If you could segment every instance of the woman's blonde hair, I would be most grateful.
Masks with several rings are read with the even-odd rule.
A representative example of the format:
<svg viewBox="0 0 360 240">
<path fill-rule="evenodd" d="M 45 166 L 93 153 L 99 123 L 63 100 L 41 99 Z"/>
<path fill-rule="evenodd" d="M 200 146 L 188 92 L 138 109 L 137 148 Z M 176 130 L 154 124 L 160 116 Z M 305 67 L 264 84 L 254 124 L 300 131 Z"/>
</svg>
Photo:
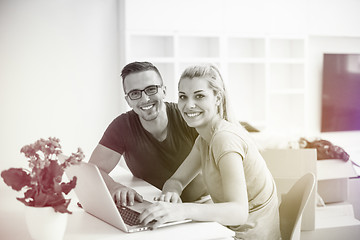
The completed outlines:
<svg viewBox="0 0 360 240">
<path fill-rule="evenodd" d="M 212 64 L 206 65 L 197 65 L 191 66 L 185 69 L 180 78 L 179 83 L 182 79 L 189 78 L 187 79 L 200 78 L 207 78 L 209 85 L 213 90 L 215 95 L 220 93 L 221 97 L 221 103 L 218 107 L 218 112 L 221 117 L 227 121 L 234 122 L 231 115 L 229 105 L 229 101 L 225 87 L 224 82 L 219 70 L 216 66 Z"/>
</svg>

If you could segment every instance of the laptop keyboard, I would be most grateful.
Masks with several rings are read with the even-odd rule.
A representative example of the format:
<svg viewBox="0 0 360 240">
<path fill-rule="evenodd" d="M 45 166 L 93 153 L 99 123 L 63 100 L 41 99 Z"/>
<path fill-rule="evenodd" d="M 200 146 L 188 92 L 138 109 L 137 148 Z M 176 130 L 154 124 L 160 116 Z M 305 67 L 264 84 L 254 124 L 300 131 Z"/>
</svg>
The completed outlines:
<svg viewBox="0 0 360 240">
<path fill-rule="evenodd" d="M 138 225 L 139 225 L 139 215 L 141 214 L 129 208 L 123 206 L 119 206 L 121 207 L 118 207 L 120 214 L 121 215 L 123 219 L 126 224 L 131 226 Z"/>
</svg>

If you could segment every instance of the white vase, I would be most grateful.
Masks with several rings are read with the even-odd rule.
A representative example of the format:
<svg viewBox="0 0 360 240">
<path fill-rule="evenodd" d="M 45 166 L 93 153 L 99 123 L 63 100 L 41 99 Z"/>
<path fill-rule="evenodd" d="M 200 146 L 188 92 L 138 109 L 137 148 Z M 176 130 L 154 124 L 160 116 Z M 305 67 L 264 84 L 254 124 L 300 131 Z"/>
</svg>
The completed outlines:
<svg viewBox="0 0 360 240">
<path fill-rule="evenodd" d="M 25 217 L 28 230 L 32 239 L 37 240 L 61 240 L 63 239 L 67 224 L 67 220 L 68 214 L 64 213 L 55 212 L 55 210 L 51 207 L 28 207 L 28 205 L 25 209 Z"/>
</svg>

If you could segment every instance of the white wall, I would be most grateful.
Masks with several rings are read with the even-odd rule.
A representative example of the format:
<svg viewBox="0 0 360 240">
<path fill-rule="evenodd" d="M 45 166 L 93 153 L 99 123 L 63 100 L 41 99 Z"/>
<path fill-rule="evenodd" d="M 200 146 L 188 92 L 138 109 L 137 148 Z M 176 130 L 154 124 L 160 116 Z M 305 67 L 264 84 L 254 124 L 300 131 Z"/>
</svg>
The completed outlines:
<svg viewBox="0 0 360 240">
<path fill-rule="evenodd" d="M 360 29 L 359 25 L 360 21 L 360 16 L 359 12 L 360 6 L 360 0 L 307 0 L 307 9 L 308 33 L 312 35 L 323 35 L 354 36 L 360 36 Z"/>
<path fill-rule="evenodd" d="M 13 166 L 17 166 L 26 163 L 25 159 L 19 152 L 23 145 L 31 143 L 40 138 L 46 138 L 51 136 L 60 138 L 64 153 L 69 154 L 76 151 L 77 147 L 82 147 L 88 158 L 109 122 L 119 113 L 123 111 L 121 82 L 119 75 L 121 69 L 118 65 L 118 45 L 117 0 L 31 0 L 0 0 L 0 146 L 1 150 L 0 163 L 0 170 Z"/>
<path fill-rule="evenodd" d="M 233 32 L 245 34 L 281 33 L 282 34 L 286 33 L 297 34 L 306 32 L 307 0 L 183 0 L 179 1 L 157 0 L 126 0 L 127 13 L 133 13 L 126 16 L 126 24 L 128 29 L 135 30 L 168 31 L 213 32 Z"/>
<path fill-rule="evenodd" d="M 360 29 L 358 26 L 360 22 L 360 13 L 359 15 L 360 4 L 360 0 L 234 0 L 181 0 L 177 1 L 159 0 L 121 0 L 126 2 L 127 13 L 126 20 L 127 28 L 133 30 L 170 31 L 223 32 L 232 32 L 244 34 L 300 34 L 307 33 L 313 35 L 360 35 Z"/>
</svg>

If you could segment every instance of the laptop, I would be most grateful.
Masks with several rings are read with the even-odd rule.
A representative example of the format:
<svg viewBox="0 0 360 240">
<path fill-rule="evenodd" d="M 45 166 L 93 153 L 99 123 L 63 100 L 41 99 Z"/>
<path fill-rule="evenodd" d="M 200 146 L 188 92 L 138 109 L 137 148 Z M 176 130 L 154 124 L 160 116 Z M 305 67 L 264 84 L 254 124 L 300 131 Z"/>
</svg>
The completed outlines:
<svg viewBox="0 0 360 240">
<path fill-rule="evenodd" d="M 78 165 L 72 165 L 64 170 L 69 179 L 72 179 L 75 175 L 77 178 L 77 183 L 74 190 L 83 209 L 88 213 L 123 231 L 128 233 L 142 231 L 151 229 L 151 222 L 146 226 L 139 223 L 137 217 L 142 211 L 144 209 L 152 203 L 145 200 L 141 203 L 136 201 L 133 206 L 121 207 L 116 205 L 107 187 L 97 166 L 91 163 L 82 162 Z M 186 220 L 164 223 L 158 227 L 163 227 L 190 222 L 191 220 L 187 219 Z"/>
</svg>

